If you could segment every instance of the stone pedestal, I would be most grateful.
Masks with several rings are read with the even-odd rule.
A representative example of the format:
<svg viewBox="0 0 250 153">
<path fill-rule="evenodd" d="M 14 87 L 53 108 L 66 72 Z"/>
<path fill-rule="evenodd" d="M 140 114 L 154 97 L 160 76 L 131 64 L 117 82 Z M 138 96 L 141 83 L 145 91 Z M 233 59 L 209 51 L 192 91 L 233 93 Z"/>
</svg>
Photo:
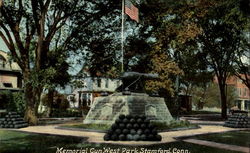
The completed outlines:
<svg viewBox="0 0 250 153">
<path fill-rule="evenodd" d="M 106 97 L 100 97 L 96 98 L 93 104 L 93 105 L 87 115 L 85 120 L 82 122 L 85 124 L 110 124 L 114 123 L 116 118 L 121 114 L 128 115 L 128 114 L 133 115 L 144 115 L 149 119 L 154 122 L 164 123 L 168 123 L 173 119 L 164 101 L 164 98 L 158 97 L 152 97 L 144 93 L 131 93 L 131 95 L 124 95 L 121 93 L 116 93 Z"/>
</svg>

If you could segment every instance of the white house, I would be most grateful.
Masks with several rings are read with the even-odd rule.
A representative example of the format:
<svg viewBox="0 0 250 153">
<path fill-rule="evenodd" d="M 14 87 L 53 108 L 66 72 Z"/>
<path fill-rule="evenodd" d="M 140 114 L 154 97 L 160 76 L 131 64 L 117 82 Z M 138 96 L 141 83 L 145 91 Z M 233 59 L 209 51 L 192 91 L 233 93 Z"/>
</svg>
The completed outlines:
<svg viewBox="0 0 250 153">
<path fill-rule="evenodd" d="M 101 77 L 85 77 L 81 80 L 83 84 L 83 87 L 81 88 L 74 89 L 72 94 L 67 97 L 70 103 L 70 107 L 73 108 L 78 108 L 82 106 L 85 107 L 91 107 L 92 104 L 95 98 L 96 97 L 101 96 L 102 92 L 103 93 L 111 94 L 115 92 L 115 89 L 121 85 L 121 80 L 119 79 L 113 79 Z"/>
</svg>

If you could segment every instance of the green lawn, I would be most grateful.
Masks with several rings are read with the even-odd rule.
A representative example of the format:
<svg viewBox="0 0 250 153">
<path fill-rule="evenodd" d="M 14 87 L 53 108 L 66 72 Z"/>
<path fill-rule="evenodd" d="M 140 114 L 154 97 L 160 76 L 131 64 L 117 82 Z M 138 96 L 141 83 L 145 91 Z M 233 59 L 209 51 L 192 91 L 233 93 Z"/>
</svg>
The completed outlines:
<svg viewBox="0 0 250 153">
<path fill-rule="evenodd" d="M 191 115 L 205 114 L 221 114 L 219 112 L 207 111 L 201 110 L 197 110 L 199 111 L 192 111 L 189 113 L 186 114 Z"/>
<path fill-rule="evenodd" d="M 66 128 L 71 128 L 84 129 L 97 130 L 101 131 L 105 131 L 109 129 L 111 125 L 95 124 L 86 124 L 80 123 L 76 123 L 74 124 L 66 124 L 61 126 L 61 127 Z"/>
<path fill-rule="evenodd" d="M 203 140 L 212 141 L 220 143 L 222 143 L 234 145 L 244 146 L 249 147 L 250 143 L 250 131 L 234 131 L 232 132 L 228 132 L 215 134 L 211 134 L 195 136 L 194 138 Z"/>
<path fill-rule="evenodd" d="M 191 153 L 212 153 L 210 152 L 217 153 L 237 153 L 231 151 L 223 150 L 215 148 L 209 147 L 193 144 L 182 142 L 176 142 L 164 144 L 155 145 L 144 147 L 137 146 L 129 147 L 115 145 L 103 144 L 89 144 L 85 142 L 85 138 L 73 137 L 55 136 L 49 135 L 35 134 L 25 133 L 0 129 L 0 153 L 55 153 L 57 150 L 57 148 L 72 149 L 84 149 L 88 148 L 90 150 L 91 148 L 96 150 L 101 149 L 107 148 L 118 149 L 118 148 L 125 149 L 136 149 L 140 151 L 142 149 L 149 149 L 153 150 L 158 149 L 167 150 L 169 149 L 177 151 L 176 149 L 183 150 L 187 150 Z"/>
</svg>

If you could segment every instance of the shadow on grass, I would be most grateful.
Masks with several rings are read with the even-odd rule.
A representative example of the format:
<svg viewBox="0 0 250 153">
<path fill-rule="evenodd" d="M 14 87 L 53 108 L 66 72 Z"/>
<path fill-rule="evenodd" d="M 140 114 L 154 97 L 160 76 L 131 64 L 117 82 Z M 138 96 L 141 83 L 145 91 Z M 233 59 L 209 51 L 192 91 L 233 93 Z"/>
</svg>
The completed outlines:
<svg viewBox="0 0 250 153">
<path fill-rule="evenodd" d="M 1 142 L 0 146 L 1 146 L 0 152 L 3 153 L 13 153 L 17 152 L 18 153 L 22 152 L 29 153 L 41 153 L 52 152 L 56 152 L 57 147 L 62 147 L 73 148 L 78 144 L 82 144 L 85 140 L 86 142 L 87 138 L 74 137 L 66 136 L 59 136 L 40 134 L 23 133 L 14 131 L 6 131 L 6 133 L 2 134 L 0 132 L 1 136 L 0 141 Z"/>
<path fill-rule="evenodd" d="M 96 150 L 100 149 L 102 150 L 105 148 L 116 149 L 120 148 L 122 150 L 136 150 L 142 153 L 148 153 L 154 151 L 161 151 L 168 150 L 171 152 L 181 152 L 187 151 L 184 153 L 212 153 L 210 152 L 217 153 L 237 153 L 235 152 L 221 149 L 188 143 L 179 141 L 175 142 L 146 146 L 129 146 L 109 144 L 93 144 L 86 142 L 86 138 L 77 137 L 52 135 L 38 134 L 18 132 L 16 131 L 0 130 L 0 153 L 55 153 L 57 150 L 57 148 L 72 149 L 83 149 L 87 148 L 89 149 L 93 148 Z M 143 148 L 144 152 L 141 152 Z M 146 152 L 147 149 L 150 152 Z M 122 153 L 121 151 L 116 153 Z M 133 142 L 130 143 L 133 144 Z M 133 152 L 127 152 L 132 153 Z"/>
<path fill-rule="evenodd" d="M 230 132 L 226 132 L 214 134 L 199 135 L 192 138 L 203 140 L 210 141 L 221 143 L 232 145 L 236 145 L 245 147 L 249 147 L 250 145 L 250 140 L 249 142 L 250 136 L 250 131 L 232 131 Z"/>
</svg>

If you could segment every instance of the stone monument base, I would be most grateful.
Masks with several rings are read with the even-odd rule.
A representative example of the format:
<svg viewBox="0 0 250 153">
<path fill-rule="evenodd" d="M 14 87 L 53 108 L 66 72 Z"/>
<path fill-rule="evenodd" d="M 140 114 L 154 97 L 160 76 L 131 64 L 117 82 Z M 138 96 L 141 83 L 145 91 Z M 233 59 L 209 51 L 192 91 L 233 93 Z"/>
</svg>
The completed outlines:
<svg viewBox="0 0 250 153">
<path fill-rule="evenodd" d="M 110 124 L 114 123 L 116 118 L 121 114 L 128 115 L 128 114 L 133 115 L 144 115 L 149 119 L 154 122 L 163 123 L 168 123 L 173 119 L 165 103 L 164 98 L 158 97 L 152 97 L 148 95 L 145 93 L 131 93 L 131 95 L 124 95 L 121 93 L 116 93 L 109 96 L 103 97 L 97 97 L 94 102 L 84 121 L 82 122 L 85 124 Z"/>
</svg>

